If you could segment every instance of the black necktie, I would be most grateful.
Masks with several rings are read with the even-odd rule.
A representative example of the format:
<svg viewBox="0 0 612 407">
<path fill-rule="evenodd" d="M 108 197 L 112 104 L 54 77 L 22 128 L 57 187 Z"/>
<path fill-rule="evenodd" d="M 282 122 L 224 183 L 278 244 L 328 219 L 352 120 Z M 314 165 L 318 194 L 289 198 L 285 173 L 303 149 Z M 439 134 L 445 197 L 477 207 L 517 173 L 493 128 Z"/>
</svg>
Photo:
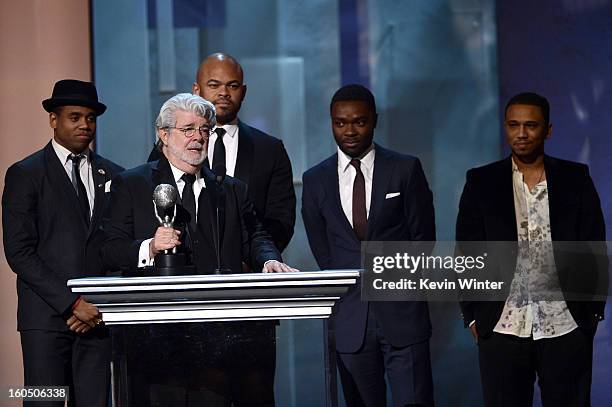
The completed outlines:
<svg viewBox="0 0 612 407">
<path fill-rule="evenodd" d="M 184 173 L 181 178 L 185 184 L 183 189 L 181 201 L 183 206 L 187 211 L 190 215 L 190 219 L 189 224 L 192 231 L 196 229 L 196 210 L 195 195 L 193 189 L 193 183 L 195 182 L 196 176 L 193 174 Z"/>
<path fill-rule="evenodd" d="M 71 177 L 72 183 L 75 189 L 80 206 L 82 212 L 87 226 L 89 226 L 90 220 L 90 211 L 89 202 L 86 190 L 81 178 L 80 173 L 80 163 L 81 159 L 86 159 L 85 155 L 79 155 L 71 154 L 67 157 L 72 161 L 72 170 Z"/>
<path fill-rule="evenodd" d="M 366 203 L 365 180 L 362 172 L 360 168 L 360 160 L 354 158 L 350 163 L 356 169 L 356 174 L 353 186 L 352 214 L 353 222 L 353 228 L 359 240 L 361 241 L 365 240 L 367 229 L 367 216 Z"/>
<path fill-rule="evenodd" d="M 226 168 L 226 152 L 225 147 L 223 141 L 223 137 L 226 133 L 226 130 L 221 127 L 215 128 L 215 133 L 217 134 L 217 138 L 215 142 L 213 154 L 213 162 L 212 169 L 216 168 L 218 165 L 222 165 Z"/>
</svg>

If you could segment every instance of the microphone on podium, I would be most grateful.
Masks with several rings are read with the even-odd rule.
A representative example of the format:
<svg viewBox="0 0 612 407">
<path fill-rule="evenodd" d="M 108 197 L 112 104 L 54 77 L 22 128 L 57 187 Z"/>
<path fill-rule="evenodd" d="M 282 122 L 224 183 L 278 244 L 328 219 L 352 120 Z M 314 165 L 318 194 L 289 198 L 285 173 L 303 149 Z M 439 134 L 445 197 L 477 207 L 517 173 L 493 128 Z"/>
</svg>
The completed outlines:
<svg viewBox="0 0 612 407">
<path fill-rule="evenodd" d="M 214 239 L 216 243 L 215 247 L 216 251 L 217 268 L 215 270 L 214 274 L 229 274 L 233 272 L 228 269 L 221 268 L 221 258 L 220 251 L 221 247 L 220 234 L 221 227 L 220 220 L 220 208 L 225 204 L 225 193 L 222 185 L 226 175 L 226 167 L 222 164 L 218 164 L 214 166 L 213 171 L 215 175 L 215 180 L 219 188 L 219 196 L 216 202 L 215 215 L 216 213 L 216 227 Z"/>
<path fill-rule="evenodd" d="M 220 185 L 221 185 L 226 175 L 226 170 L 227 172 L 225 165 L 221 164 L 218 164 L 214 166 L 213 171 L 215 175 L 215 180 L 219 186 Z"/>
</svg>

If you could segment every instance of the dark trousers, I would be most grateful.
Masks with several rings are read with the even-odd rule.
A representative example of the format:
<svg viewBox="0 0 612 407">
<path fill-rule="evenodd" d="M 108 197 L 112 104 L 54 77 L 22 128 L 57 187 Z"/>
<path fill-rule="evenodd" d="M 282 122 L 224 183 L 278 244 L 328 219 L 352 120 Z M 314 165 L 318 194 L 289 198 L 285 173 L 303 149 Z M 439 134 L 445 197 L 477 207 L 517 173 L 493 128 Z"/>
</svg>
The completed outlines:
<svg viewBox="0 0 612 407">
<path fill-rule="evenodd" d="M 108 329 L 100 326 L 80 336 L 71 332 L 59 332 L 39 330 L 29 330 L 20 332 L 23 357 L 24 373 L 24 385 L 29 386 L 69 386 L 69 407 L 107 407 L 110 385 L 110 359 L 111 353 Z M 43 407 L 64 407 L 64 401 L 51 402 L 32 401 L 24 402 L 24 406 Z"/>
<path fill-rule="evenodd" d="M 433 385 L 430 358 L 429 340 L 403 347 L 394 347 L 385 339 L 384 334 L 371 311 L 368 315 L 366 331 L 363 346 L 357 353 L 337 353 L 338 364 L 345 400 L 348 407 L 386 407 L 386 386 L 384 376 L 386 372 L 392 394 L 394 407 L 419 406 L 434 406 Z"/>
<path fill-rule="evenodd" d="M 543 407 L 581 407 L 590 406 L 590 394 L 592 371 L 593 333 L 578 328 L 571 332 L 556 338 L 534 340 L 530 338 L 520 338 L 516 336 L 494 333 L 489 338 L 479 340 L 479 361 L 485 406 L 490 407 L 532 407 L 536 374 L 541 393 Z"/>
</svg>

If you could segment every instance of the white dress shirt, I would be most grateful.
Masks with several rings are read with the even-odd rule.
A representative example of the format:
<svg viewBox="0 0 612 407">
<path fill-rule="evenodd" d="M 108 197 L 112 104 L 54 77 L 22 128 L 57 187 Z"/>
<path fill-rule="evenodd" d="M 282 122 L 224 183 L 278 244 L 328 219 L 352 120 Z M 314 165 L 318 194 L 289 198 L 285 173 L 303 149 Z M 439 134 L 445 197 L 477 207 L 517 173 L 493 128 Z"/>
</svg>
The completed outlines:
<svg viewBox="0 0 612 407">
<path fill-rule="evenodd" d="M 149 245 L 153 238 L 142 241 L 140 246 L 139 253 L 138 267 L 141 268 L 147 266 L 152 266 L 154 263 L 154 259 L 149 257 Z M 193 190 L 195 199 L 196 211 L 196 219 L 197 221 L 198 201 L 202 189 L 206 187 L 205 181 L 201 176 L 200 172 L 196 172 L 196 179 L 193 185 Z M 185 182 L 181 178 L 185 173 L 169 163 L 171 168 L 176 185 L 180 196 L 182 197 L 183 190 L 185 186 Z"/>
<path fill-rule="evenodd" d="M 338 169 L 339 191 L 342 208 L 349 222 L 353 227 L 352 205 L 354 180 L 356 176 L 356 169 L 349 163 L 352 159 L 338 148 Z M 364 176 L 365 183 L 366 203 L 366 212 L 369 219 L 369 214 L 371 199 L 372 184 L 375 156 L 375 150 L 373 144 L 370 150 L 360 159 L 361 163 L 360 168 Z"/>
<path fill-rule="evenodd" d="M 95 200 L 95 186 L 92 173 L 92 169 L 90 159 L 90 150 L 86 149 L 82 154 L 84 154 L 86 158 L 85 160 L 81 159 L 79 163 L 79 168 L 80 176 L 86 190 L 89 206 L 91 216 L 93 212 L 93 208 Z M 73 162 L 69 159 L 69 155 L 72 154 L 69 150 L 62 146 L 53 139 L 52 140 L 52 146 L 57 156 L 65 170 L 71 183 L 72 181 L 72 168 Z"/>
<path fill-rule="evenodd" d="M 239 130 L 237 124 L 228 124 L 221 126 L 215 126 L 215 129 L 222 127 L 226 132 L 223 138 L 223 142 L 226 152 L 226 175 L 233 177 L 234 175 L 237 159 Z M 209 164 L 212 170 L 214 155 L 214 146 L 218 137 L 217 133 L 213 131 L 209 137 L 208 152 L 208 158 Z"/>
</svg>

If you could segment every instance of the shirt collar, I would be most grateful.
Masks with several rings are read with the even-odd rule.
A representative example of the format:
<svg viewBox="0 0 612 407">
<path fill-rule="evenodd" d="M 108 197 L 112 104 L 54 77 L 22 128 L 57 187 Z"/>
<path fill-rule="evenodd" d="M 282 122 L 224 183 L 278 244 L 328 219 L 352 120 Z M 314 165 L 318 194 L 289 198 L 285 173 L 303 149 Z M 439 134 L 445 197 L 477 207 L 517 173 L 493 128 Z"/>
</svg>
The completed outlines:
<svg viewBox="0 0 612 407">
<path fill-rule="evenodd" d="M 523 182 L 524 176 L 522 172 L 519 169 L 515 162 L 513 156 L 511 159 L 513 176 L 519 178 L 521 182 Z M 547 185 L 547 181 L 548 180 L 544 179 L 537 184 L 536 183 L 536 187 L 541 186 L 545 186 Z"/>
<path fill-rule="evenodd" d="M 53 149 L 60 160 L 63 166 L 69 161 L 69 156 L 73 153 L 60 144 L 53 138 L 51 141 Z M 89 153 L 90 151 L 88 147 L 81 155 L 85 155 L 87 163 L 89 161 L 90 157 Z"/>
<path fill-rule="evenodd" d="M 181 170 L 176 167 L 168 160 L 168 162 L 172 171 L 175 182 L 177 185 L 179 181 L 183 182 L 181 178 L 185 172 Z M 195 175 L 197 180 L 202 177 L 199 170 Z"/>
<path fill-rule="evenodd" d="M 222 128 L 226 131 L 225 135 L 229 136 L 230 138 L 234 138 L 234 137 L 237 133 L 238 129 L 238 125 L 236 124 L 224 124 L 226 125 L 219 126 L 215 126 L 213 130 L 218 128 Z"/>
<path fill-rule="evenodd" d="M 371 173 L 374 163 L 375 155 L 375 151 L 374 144 L 372 144 L 368 151 L 360 159 L 362 168 L 364 168 Z M 345 172 L 350 165 L 352 158 L 346 154 L 338 147 L 337 149 L 338 153 L 338 167 L 341 171 Z"/>
<path fill-rule="evenodd" d="M 513 175 L 518 173 L 522 175 L 522 174 L 518 168 L 514 160 L 514 158 L 511 158 L 512 168 Z"/>
</svg>

